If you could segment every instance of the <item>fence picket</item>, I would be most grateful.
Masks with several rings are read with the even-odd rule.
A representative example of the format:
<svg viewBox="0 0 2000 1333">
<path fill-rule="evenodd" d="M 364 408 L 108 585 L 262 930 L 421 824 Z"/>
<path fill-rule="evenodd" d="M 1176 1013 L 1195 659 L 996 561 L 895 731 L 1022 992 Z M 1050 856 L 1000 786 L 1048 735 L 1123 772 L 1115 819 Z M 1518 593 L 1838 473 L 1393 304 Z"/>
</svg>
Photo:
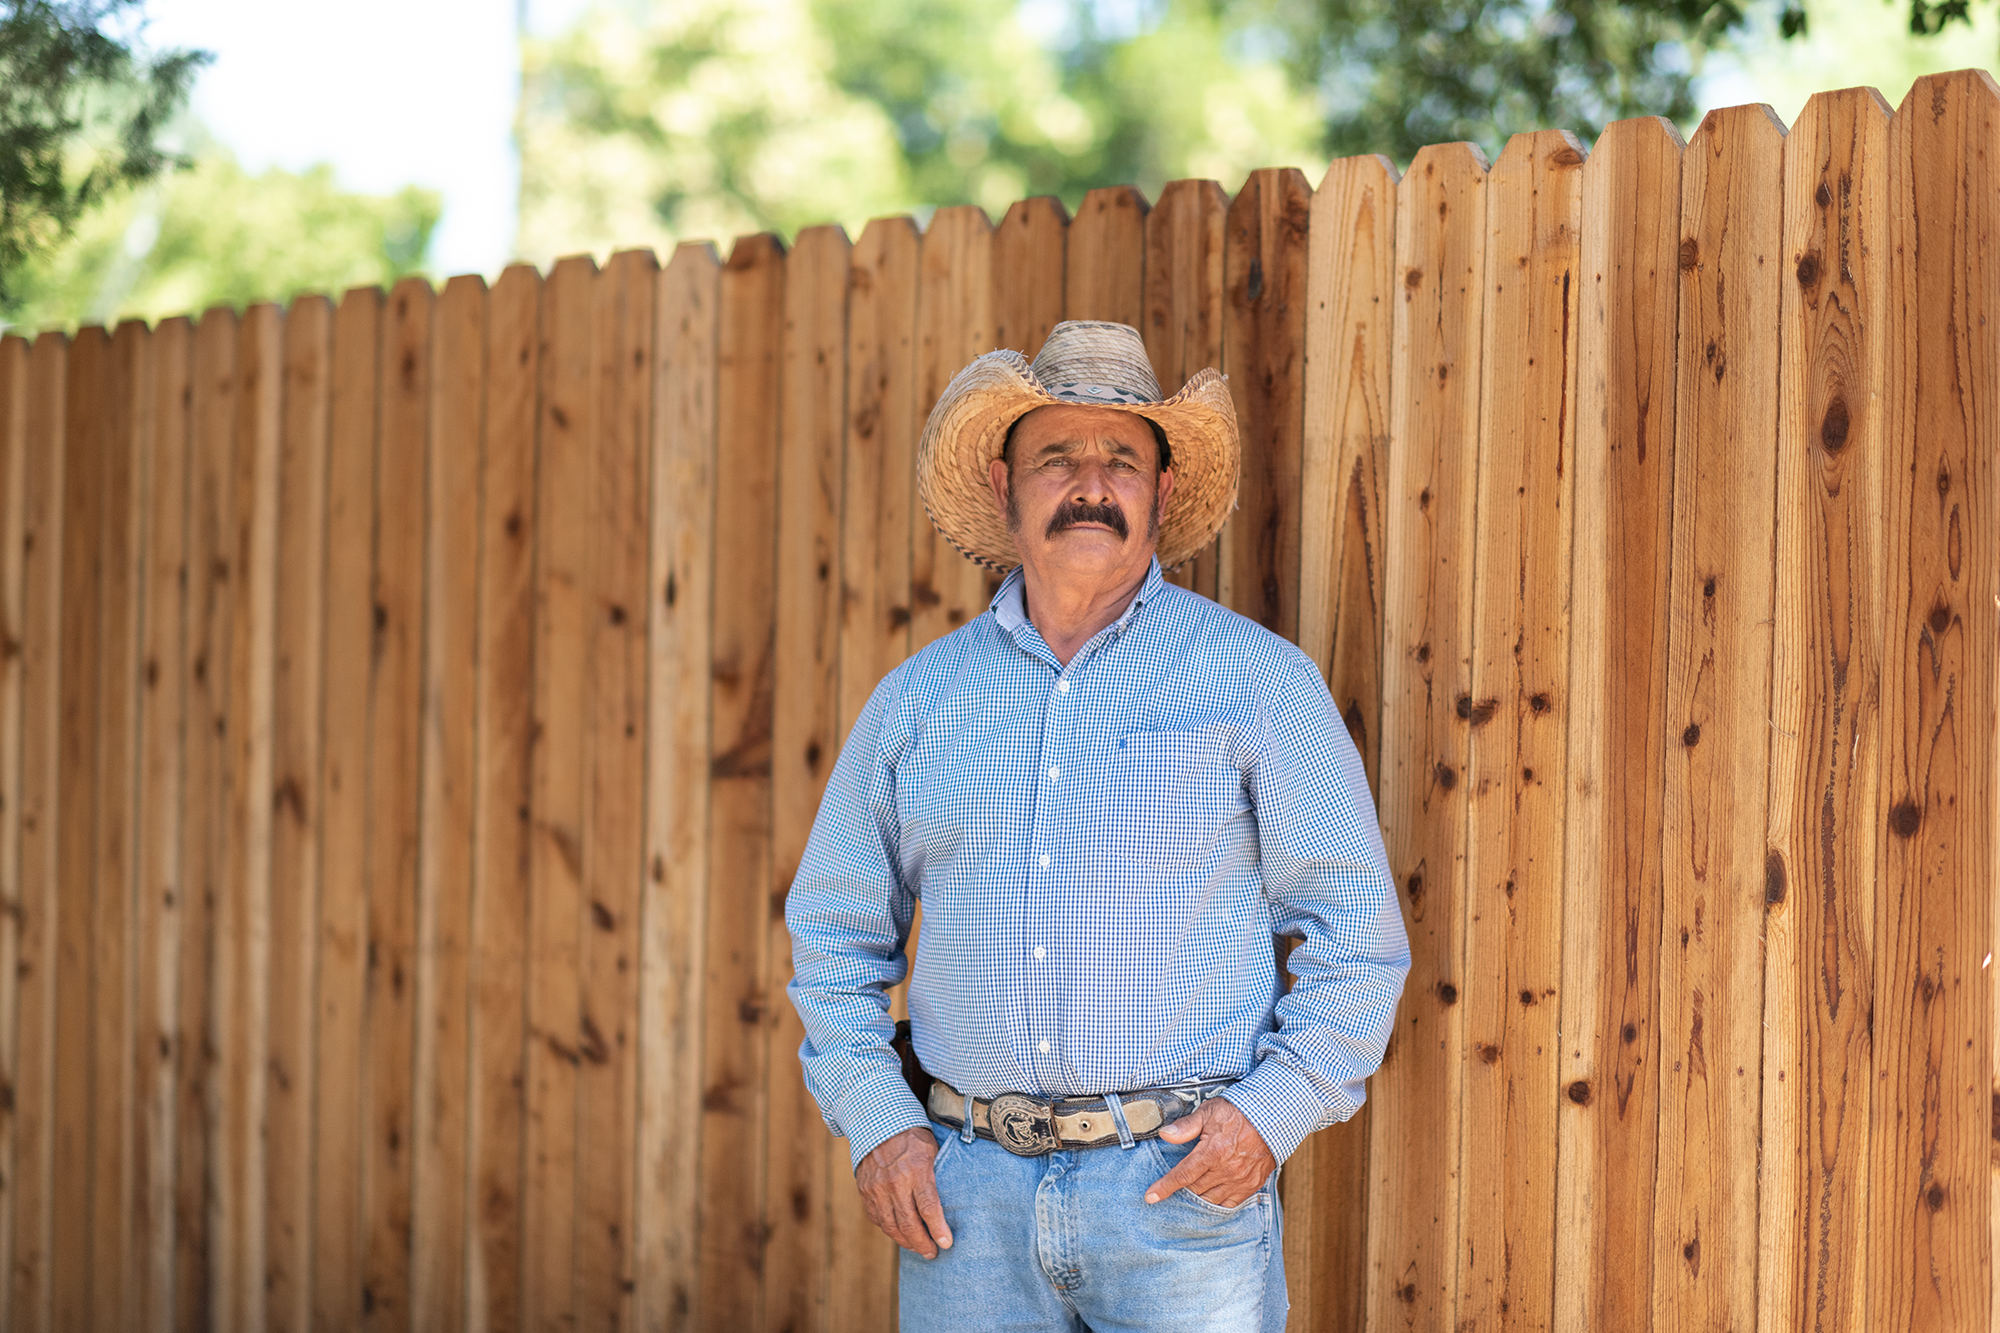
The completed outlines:
<svg viewBox="0 0 2000 1333">
<path fill-rule="evenodd" d="M 24 569 L 28 555 L 26 535 L 29 442 L 30 350 L 25 338 L 0 335 L 0 634 L 17 647 L 0 653 L 0 892 L 8 901 L 23 902 L 22 870 L 23 806 L 35 799 L 22 785 L 29 775 L 22 770 L 23 734 L 28 722 L 23 713 L 24 657 L 36 647 L 26 636 Z M 0 914 L 0 1076 L 10 1086 L 17 1086 L 16 1046 L 19 975 L 14 963 L 20 944 L 17 913 Z M 13 1178 L 14 1114 L 0 1115 L 0 1161 L 7 1168 L 0 1178 L 0 1264 L 8 1263 L 17 1190 Z M 12 1303 L 0 1300 L 0 1319 Z"/>
<path fill-rule="evenodd" d="M 539 495 L 535 532 L 537 540 L 531 818 L 533 822 L 528 948 L 522 1323 L 529 1328 L 575 1321 L 575 1297 L 578 1021 L 580 1014 L 579 966 L 587 805 L 590 627 L 598 610 L 588 592 L 593 480 L 590 451 L 593 407 L 592 309 L 599 273 L 587 256 L 559 261 L 545 281 L 541 310 Z"/>
<path fill-rule="evenodd" d="M 916 504 L 913 458 L 924 411 L 915 393 L 918 302 L 923 241 L 907 217 L 871 221 L 850 254 L 845 453 L 841 538 L 842 614 L 836 734 L 842 743 L 876 685 L 910 653 L 912 524 L 929 524 Z M 843 1139 L 827 1149 L 826 1186 L 829 1268 L 826 1327 L 833 1333 L 887 1328 L 896 1317 L 897 1248 L 866 1218 Z"/>
<path fill-rule="evenodd" d="M 1017 350 L 1032 361 L 1053 325 L 1064 318 L 1067 214 L 1059 200 L 1051 196 L 1041 196 L 1013 203 L 994 232 L 992 242 L 992 342 L 994 347 Z"/>
<path fill-rule="evenodd" d="M 439 295 L 435 320 L 425 527 L 428 534 L 423 607 L 422 790 L 415 986 L 415 1090 L 412 1127 L 411 1323 L 419 1329 L 458 1329 L 465 1321 L 468 1022 L 476 748 L 481 441 L 488 314 L 482 279 L 454 278 Z"/>
<path fill-rule="evenodd" d="M 1112 321 L 1140 327 L 1144 308 L 1145 225 L 1149 207 L 1142 193 L 1131 185 L 1101 187 L 1087 192 L 1070 224 L 1068 255 L 1064 284 L 1064 318 Z"/>
<path fill-rule="evenodd" d="M 652 526 L 649 593 L 648 848 L 641 946 L 639 1164 L 636 1320 L 645 1330 L 689 1329 L 697 1290 L 706 922 L 709 871 L 712 560 L 717 456 L 716 369 L 720 267 L 711 246 L 680 245 L 659 279 L 651 478 Z"/>
<path fill-rule="evenodd" d="M 1334 162 L 1311 201 L 1303 364 L 1300 645 L 1320 665 L 1373 786 L 1380 758 L 1381 567 L 1374 555 L 1382 540 L 1382 495 L 1388 437 L 1396 173 L 1386 159 L 1370 155 Z M 1292 1301 L 1295 1326 L 1307 1329 L 1363 1328 L 1365 1324 L 1368 1109 L 1349 1123 L 1309 1137 L 1292 1160 L 1285 1182 L 1287 1270 L 1311 1275 Z"/>
<path fill-rule="evenodd" d="M 765 924 L 770 1055 L 764 1274 L 764 1325 L 802 1330 L 817 1329 L 824 1323 L 827 1264 L 826 1225 L 829 1157 L 837 1154 L 801 1075 L 797 1055 L 805 1030 L 784 989 L 792 974 L 792 952 L 782 910 L 842 737 L 836 727 L 842 570 L 839 565 L 846 386 L 845 344 L 851 246 L 838 226 L 802 230 L 787 261 L 777 505 L 775 705 L 772 750 L 772 879 Z"/>
<path fill-rule="evenodd" d="M 377 288 L 359 288 L 345 294 L 334 314 L 328 454 L 322 777 L 323 856 L 318 910 L 317 1033 L 312 1248 L 312 1317 L 316 1328 L 351 1328 L 361 1323 L 364 1287 L 363 1145 L 365 1129 L 364 1012 L 368 894 L 367 868 L 369 747 L 375 625 L 373 590 L 374 479 L 383 295 Z M 190 754 L 196 745 L 198 676 L 190 676 Z M 182 933 L 194 931 L 196 918 L 191 902 Z M 191 637 L 199 625 L 199 607 L 190 607 Z"/>
<path fill-rule="evenodd" d="M 1994 947 L 2000 706 L 1995 626 L 2000 602 L 2000 427 L 1993 406 L 2000 391 L 2000 214 L 1994 146 L 2000 143 L 2000 88 L 1987 71 L 1971 70 L 1917 80 L 1897 111 L 1891 130 L 1889 424 L 1885 478 L 1887 598 L 1885 603 L 1878 817 L 1885 821 L 1876 859 L 1873 1126 L 1868 1163 L 1869 1269 L 1865 1327 L 1973 1327 L 1991 1315 L 1993 1203 Z"/>
<path fill-rule="evenodd" d="M 536 488 L 541 278 L 530 267 L 515 265 L 505 270 L 488 295 L 479 480 L 480 490 L 473 815 L 469 1086 L 466 1156 L 469 1166 L 470 1243 L 466 1257 L 466 1327 L 472 1333 L 519 1327 L 523 1305 L 522 1216 L 529 892 L 533 850 L 531 746 L 535 699 L 537 507 Z"/>
<path fill-rule="evenodd" d="M 1783 145 L 1777 503 L 1769 817 L 1763 887 L 1765 956 L 1757 1294 L 1759 1328 L 1860 1327 L 1866 1304 L 1868 1101 L 1842 1092 L 1871 1083 L 1872 911 L 1880 734 L 1878 697 L 1884 582 L 1882 515 L 1887 338 L 1890 108 L 1872 89 L 1810 99 Z M 1846 414 L 1847 434 L 1830 443 L 1820 433 L 1835 400 Z"/>
<path fill-rule="evenodd" d="M 1223 357 L 1224 237 L 1229 198 L 1217 182 L 1206 180 L 1170 181 L 1145 220 L 1145 280 L 1141 330 L 1152 366 L 1164 394 L 1177 393 L 1189 377 L 1204 367 L 1221 368 Z M 1213 544 L 1169 576 L 1175 583 L 1214 599 L 1216 594 L 1216 548 Z"/>
<path fill-rule="evenodd" d="M 1442 1330 L 1455 1324 L 1464 1037 L 1465 836 L 1469 722 L 1452 705 L 1471 691 L 1474 530 L 1478 454 L 1488 166 L 1475 146 L 1463 144 L 1422 149 L 1397 185 L 1390 414 L 1385 497 L 1381 747 L 1378 804 L 1390 866 L 1399 890 L 1413 961 L 1383 1066 L 1371 1083 L 1367 1314 L 1372 1325 Z"/>
<path fill-rule="evenodd" d="M 265 1260 L 266 1318 L 272 1330 L 302 1332 L 311 1326 L 311 1176 L 313 1115 L 316 1099 L 313 1008 L 322 816 L 320 703 L 325 682 L 323 674 L 332 309 L 323 297 L 303 297 L 293 302 L 284 321 L 282 412 L 278 458 L 271 728 L 271 823 L 265 1210 L 267 1229 Z"/>
<path fill-rule="evenodd" d="M 923 238 L 918 306 L 915 423 L 920 434 L 924 418 L 952 378 L 971 358 L 992 349 L 992 228 L 984 212 L 970 205 L 937 210 Z M 990 594 L 987 573 L 959 554 L 923 515 L 911 520 L 911 651 L 919 649 L 982 613 Z"/>
<path fill-rule="evenodd" d="M 147 336 L 144 325 L 132 320 L 119 326 L 110 343 L 103 386 L 105 488 L 100 533 L 101 655 L 101 727 L 94 911 L 90 927 L 92 1011 L 90 1086 L 92 1180 L 90 1258 L 92 1327 L 121 1330 L 136 1312 L 131 1303 L 132 1108 L 132 967 L 137 948 L 133 918 L 139 629 L 144 495 L 139 486 L 142 457 L 138 418 Z"/>
<path fill-rule="evenodd" d="M 1670 574 L 1658 1072 L 1661 1088 L 1653 1267 L 1654 1321 L 1740 1328 L 1755 1319 L 1757 1183 L 1739 1164 L 1756 1156 L 1760 1061 L 1764 829 L 1754 813 L 1765 810 L 1773 603 L 1772 536 L 1778 340 L 1768 333 L 1777 318 L 1783 128 L 1767 108 L 1753 106 L 1710 113 L 1688 146 L 1683 169 L 1672 567 Z"/>
<path fill-rule="evenodd" d="M 1242 468 L 1237 510 L 1220 534 L 1217 594 L 1219 601 L 1286 637 L 1296 639 L 1299 605 L 1305 321 L 1307 306 L 1307 244 L 1312 190 L 1302 173 L 1291 167 L 1255 171 L 1229 206 L 1225 232 L 1224 360 L 1242 439 Z"/>
<path fill-rule="evenodd" d="M 1538 1328 L 1550 1323 L 1553 1279 L 1555 1191 L 1556 1103 L 1566 729 L 1569 711 L 1565 579 L 1570 566 L 1582 147 L 1564 131 L 1514 135 L 1489 176 L 1471 688 L 1465 698 L 1470 728 L 1467 854 L 1465 1125 L 1461 1166 L 1458 1319 L 1509 1328 Z"/>
<path fill-rule="evenodd" d="M 1682 140 L 1669 122 L 1651 116 L 1607 125 L 1583 169 L 1573 558 L 1570 588 L 1572 623 L 1561 1013 L 1558 1210 L 1569 1221 L 1557 1232 L 1557 1327 L 1572 1332 L 1646 1326 L 1651 1318 L 1653 1193 L 1660 1093 L 1657 1030 L 1668 577 L 1671 535 Z"/>
<path fill-rule="evenodd" d="M 92 928 L 97 902 L 96 863 L 103 699 L 101 548 L 106 524 L 109 344 L 102 328 L 84 328 L 68 349 L 61 448 L 65 453 L 61 551 L 62 614 L 59 761 L 53 968 L 48 1139 L 51 1162 L 46 1288 L 49 1328 L 67 1330 L 92 1326 L 91 1204 L 96 1193 L 92 1104 L 93 993 Z"/>
<path fill-rule="evenodd" d="M 739 239 L 722 274 L 718 348 L 715 590 L 712 652 L 711 871 L 706 958 L 700 1281 L 694 1322 L 707 1330 L 758 1326 L 763 1254 L 769 1005 L 784 1001 L 764 989 L 771 887 L 771 796 L 774 689 L 775 540 L 769 515 L 775 512 L 781 381 L 780 351 L 788 278 L 787 256 L 774 236 Z"/>
</svg>

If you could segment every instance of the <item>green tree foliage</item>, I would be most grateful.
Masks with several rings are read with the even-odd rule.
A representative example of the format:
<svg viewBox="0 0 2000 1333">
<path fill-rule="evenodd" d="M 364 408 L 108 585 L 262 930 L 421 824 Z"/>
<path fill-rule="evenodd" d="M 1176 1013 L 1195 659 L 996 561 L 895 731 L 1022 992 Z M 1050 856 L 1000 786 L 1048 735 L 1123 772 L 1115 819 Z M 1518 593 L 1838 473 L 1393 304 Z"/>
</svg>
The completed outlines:
<svg viewBox="0 0 2000 1333">
<path fill-rule="evenodd" d="M 649 5 L 600 4 L 557 41 L 531 44 L 524 55 L 521 251 L 540 260 L 569 249 L 651 244 L 863 218 L 928 205 L 974 202 L 996 213 L 1026 194 L 1054 193 L 1072 205 L 1093 185 L 1130 181 L 1150 190 L 1180 174 L 1231 178 L 1275 160 L 1311 166 L 1319 121 L 1314 103 L 1274 60 L 1230 50 L 1232 27 L 1206 0 L 1167 0 L 1136 32 L 1101 33 L 1086 0 L 1050 0 L 1039 8 L 1061 21 L 1054 33 L 1032 31 L 1018 6 L 1001 0 L 677 0 Z"/>
<path fill-rule="evenodd" d="M 160 145 L 163 128 L 185 100 L 193 75 L 210 57 L 202 51 L 172 50 L 145 56 L 134 50 L 139 0 L 0 0 L 0 304 L 4 304 L 23 263 L 60 243 L 86 212 L 120 187 L 151 180 L 178 160 Z"/>
<path fill-rule="evenodd" d="M 111 198 L 80 221 L 71 240 L 23 270 L 8 320 L 25 329 L 136 317 L 153 319 L 222 304 L 242 307 L 255 300 L 283 300 L 303 291 L 338 292 L 350 286 L 388 283 L 422 268 L 442 204 L 436 193 L 411 187 L 383 199 L 342 190 L 325 164 L 298 174 L 274 168 L 251 176 L 222 148 L 204 144 L 195 148 L 192 168 Z"/>
</svg>

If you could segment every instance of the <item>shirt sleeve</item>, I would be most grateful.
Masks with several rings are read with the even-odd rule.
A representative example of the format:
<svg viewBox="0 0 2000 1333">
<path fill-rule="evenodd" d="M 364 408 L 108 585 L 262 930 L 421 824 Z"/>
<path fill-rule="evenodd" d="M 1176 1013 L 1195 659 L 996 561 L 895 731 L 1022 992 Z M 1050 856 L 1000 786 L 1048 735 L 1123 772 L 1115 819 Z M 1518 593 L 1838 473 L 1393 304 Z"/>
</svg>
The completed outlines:
<svg viewBox="0 0 2000 1333">
<path fill-rule="evenodd" d="M 900 870 L 900 825 L 895 806 L 894 747 L 885 736 L 902 672 L 892 672 L 875 690 L 841 750 L 785 903 L 785 917 L 793 941 L 794 975 L 786 990 L 806 1029 L 800 1052 L 805 1081 L 831 1131 L 848 1139 L 854 1165 L 894 1133 L 928 1124 L 928 1116 L 904 1080 L 891 1041 L 895 1027 L 888 1011 L 887 991 L 907 974 L 906 949 L 916 898 Z"/>
<path fill-rule="evenodd" d="M 1259 837 L 1263 883 L 1277 933 L 1302 938 L 1289 957 L 1294 986 L 1276 1002 L 1276 1027 L 1259 1041 L 1253 1071 L 1223 1094 L 1246 1114 L 1281 1164 L 1312 1131 L 1352 1117 L 1365 1100 L 1364 1080 L 1380 1066 L 1411 959 L 1406 932 L 1361 760 L 1317 671 L 1302 657 L 1285 668 L 1266 708 L 1264 744 L 1249 777 Z"/>
</svg>

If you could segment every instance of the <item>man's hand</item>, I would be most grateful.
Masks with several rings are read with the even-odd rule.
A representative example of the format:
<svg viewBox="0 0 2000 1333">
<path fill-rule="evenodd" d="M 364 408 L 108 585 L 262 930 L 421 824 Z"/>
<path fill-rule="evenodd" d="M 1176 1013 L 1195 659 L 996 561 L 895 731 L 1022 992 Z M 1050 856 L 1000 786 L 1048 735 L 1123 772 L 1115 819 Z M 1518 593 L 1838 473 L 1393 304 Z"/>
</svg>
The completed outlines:
<svg viewBox="0 0 2000 1333">
<path fill-rule="evenodd" d="M 1209 1202 L 1228 1209 L 1240 1205 L 1265 1183 L 1277 1166 L 1276 1158 L 1245 1114 L 1229 1100 L 1215 1097 L 1161 1130 L 1160 1138 L 1178 1145 L 1199 1137 L 1200 1141 L 1179 1164 L 1147 1190 L 1146 1203 L 1156 1203 L 1185 1187 Z"/>
<path fill-rule="evenodd" d="M 917 1126 L 890 1137 L 866 1155 L 856 1169 L 855 1179 L 871 1221 L 898 1245 L 927 1259 L 936 1258 L 940 1247 L 949 1249 L 953 1242 L 936 1187 L 933 1165 L 937 1150 L 931 1129 Z"/>
</svg>

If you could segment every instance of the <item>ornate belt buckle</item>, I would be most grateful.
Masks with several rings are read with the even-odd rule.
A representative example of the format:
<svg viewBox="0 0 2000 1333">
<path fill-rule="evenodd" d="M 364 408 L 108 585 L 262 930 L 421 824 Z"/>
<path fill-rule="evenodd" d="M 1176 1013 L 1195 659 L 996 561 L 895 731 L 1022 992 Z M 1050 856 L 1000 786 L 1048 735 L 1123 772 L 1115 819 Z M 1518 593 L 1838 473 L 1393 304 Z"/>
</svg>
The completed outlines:
<svg viewBox="0 0 2000 1333">
<path fill-rule="evenodd" d="M 995 1097 L 988 1106 L 988 1122 L 995 1141 L 1005 1150 L 1015 1155 L 1026 1157 L 1042 1156 L 1056 1150 L 1059 1145 L 1053 1120 L 1052 1105 L 1023 1094 L 1009 1092 Z"/>
</svg>

